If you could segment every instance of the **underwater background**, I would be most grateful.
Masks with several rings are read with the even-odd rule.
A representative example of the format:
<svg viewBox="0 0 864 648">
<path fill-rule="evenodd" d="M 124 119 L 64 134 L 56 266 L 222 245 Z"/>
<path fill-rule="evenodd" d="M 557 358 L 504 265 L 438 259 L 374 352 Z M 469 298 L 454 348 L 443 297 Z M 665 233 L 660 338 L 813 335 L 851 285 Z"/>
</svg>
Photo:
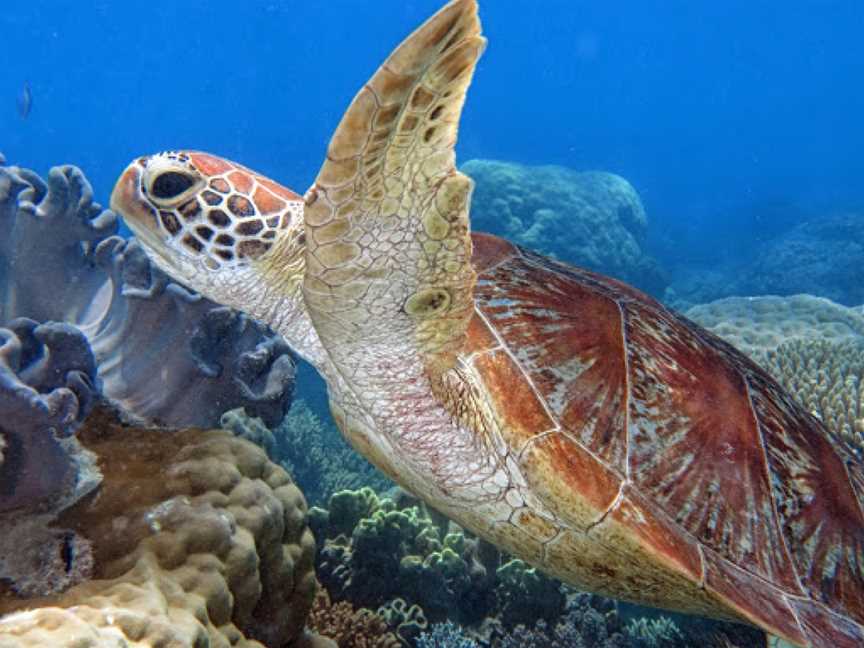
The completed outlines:
<svg viewBox="0 0 864 648">
<path fill-rule="evenodd" d="M 545 253 L 624 279 L 725 337 L 773 372 L 807 407 L 855 443 L 864 431 L 864 119 L 864 38 L 864 4 L 856 0 L 690 1 L 486 0 L 479 9 L 488 44 L 468 95 L 457 147 L 458 164 L 478 182 L 472 216 L 474 229 L 493 231 Z M 665 646 L 756 645 L 749 631 L 629 606 L 570 591 L 454 529 L 347 449 L 329 418 L 322 381 L 304 364 L 289 368 L 291 354 L 263 328 L 203 304 L 181 308 L 159 296 L 159 307 L 112 306 L 113 322 L 87 338 L 97 361 L 75 369 L 105 384 L 101 389 L 145 422 L 174 426 L 220 425 L 256 442 L 293 475 L 312 508 L 308 521 L 319 541 L 313 564 L 329 600 L 315 602 L 313 628 L 341 635 L 340 646 L 500 647 Z M 120 3 L 112 1 L 5 0 L 0 10 L 0 150 L 8 163 L 46 175 L 54 164 L 74 164 L 82 170 L 103 207 L 120 172 L 133 157 L 168 149 L 197 149 L 235 160 L 301 193 L 312 183 L 334 129 L 356 91 L 398 43 L 442 5 L 438 0 L 381 0 Z M 195 392 L 184 406 L 139 394 L 146 379 L 159 373 L 146 356 L 146 333 L 121 324 L 136 317 L 155 325 L 201 331 L 190 361 L 176 372 L 175 390 L 207 374 L 215 385 Z M 0 327 L 22 315 L 41 321 L 79 321 L 81 306 L 21 299 L 45 289 L 41 282 L 21 279 L 0 310 Z M 102 268 L 118 287 L 144 289 L 137 272 L 147 263 L 140 250 L 117 241 Z M 112 374 L 104 357 L 138 348 L 139 382 Z M 21 323 L 8 328 L 34 345 L 68 345 L 75 334 L 65 330 L 43 335 Z M 265 353 L 266 380 L 244 372 L 213 378 L 232 361 L 244 368 Z M 17 261 L 0 239 L 0 282 L 12 283 Z M 88 274 L 73 289 L 94 299 L 102 280 Z M 380 582 L 388 568 L 403 577 Z M 114 234 L 107 222 L 97 236 Z"/>
</svg>

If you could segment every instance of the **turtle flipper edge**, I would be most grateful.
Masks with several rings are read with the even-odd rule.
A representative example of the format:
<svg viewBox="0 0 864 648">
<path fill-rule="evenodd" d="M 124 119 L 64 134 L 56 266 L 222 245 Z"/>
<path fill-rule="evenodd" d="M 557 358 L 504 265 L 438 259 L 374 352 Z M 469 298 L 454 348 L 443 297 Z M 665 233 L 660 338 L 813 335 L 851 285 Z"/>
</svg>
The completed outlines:
<svg viewBox="0 0 864 648">
<path fill-rule="evenodd" d="M 305 223 L 307 245 L 304 296 L 318 334 L 336 364 L 357 363 L 361 345 L 372 353 L 378 339 L 390 349 L 395 344 L 420 355 L 432 372 L 447 370 L 461 347 L 473 308 L 472 292 L 474 283 L 468 213 L 473 182 L 456 170 L 454 149 L 460 114 L 477 61 L 485 46 L 474 0 L 454 0 L 407 38 L 393 53 L 355 97 L 332 138 L 324 164 L 306 198 Z"/>
</svg>

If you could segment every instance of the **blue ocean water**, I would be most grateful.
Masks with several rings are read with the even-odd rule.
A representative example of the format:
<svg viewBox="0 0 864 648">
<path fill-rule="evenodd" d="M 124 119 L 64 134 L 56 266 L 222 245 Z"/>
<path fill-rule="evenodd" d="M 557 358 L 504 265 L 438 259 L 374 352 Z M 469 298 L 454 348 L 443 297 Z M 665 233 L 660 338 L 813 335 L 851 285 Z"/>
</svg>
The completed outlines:
<svg viewBox="0 0 864 648">
<path fill-rule="evenodd" d="M 489 45 L 470 93 L 459 141 L 460 160 L 481 157 L 612 171 L 627 177 L 639 191 L 651 219 L 674 237 L 681 255 L 710 255 L 720 241 L 772 231 L 802 211 L 862 205 L 861 152 L 864 147 L 864 87 L 860 82 L 864 9 L 857 0 L 827 0 L 691 2 L 684 0 L 615 1 L 554 0 L 526 3 L 496 0 L 480 8 Z M 9 160 L 43 171 L 52 163 L 74 162 L 86 170 L 99 196 L 106 197 L 117 174 L 132 156 L 170 148 L 198 148 L 238 160 L 302 192 L 314 177 L 330 134 L 354 93 L 394 46 L 438 7 L 437 0 L 300 2 L 255 0 L 242 4 L 214 1 L 119 3 L 106 0 L 7 0 L 0 15 L 4 62 L 0 71 L 0 143 Z M 26 81 L 32 86 L 33 110 L 25 121 L 16 114 L 16 97 Z"/>
<path fill-rule="evenodd" d="M 731 284 L 774 253 L 827 256 L 824 240 L 849 244 L 831 256 L 848 264 L 805 271 L 790 274 L 783 290 L 827 296 L 850 307 L 862 303 L 857 232 L 864 232 L 864 124 L 864 86 L 860 83 L 864 49 L 864 4 L 856 0 L 691 2 L 683 0 L 481 2 L 481 17 L 489 43 L 470 90 L 456 149 L 461 163 L 476 158 L 612 172 L 626 178 L 639 194 L 649 221 L 643 251 L 655 258 L 665 274 L 653 295 L 681 308 L 729 294 L 758 294 L 776 289 L 776 283 L 754 281 Z M 5 0 L 0 13 L 0 150 L 10 163 L 46 172 L 51 165 L 69 163 L 82 167 L 104 205 L 119 174 L 134 156 L 168 149 L 199 149 L 235 160 L 303 193 L 318 172 L 328 140 L 352 97 L 395 45 L 441 6 L 440 0 L 298 2 L 294 1 L 117 3 L 113 1 Z M 309 365 L 301 365 L 297 380 L 301 393 L 323 420 L 327 417 L 326 396 Z"/>
</svg>

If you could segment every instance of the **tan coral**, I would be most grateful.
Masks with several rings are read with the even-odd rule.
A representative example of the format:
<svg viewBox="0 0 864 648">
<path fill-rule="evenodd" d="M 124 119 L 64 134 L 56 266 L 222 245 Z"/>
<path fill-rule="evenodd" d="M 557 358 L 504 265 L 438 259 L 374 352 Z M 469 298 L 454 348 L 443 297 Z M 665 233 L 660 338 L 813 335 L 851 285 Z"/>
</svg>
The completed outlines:
<svg viewBox="0 0 864 648">
<path fill-rule="evenodd" d="M 309 646 L 319 641 L 305 633 L 304 624 L 316 590 L 313 569 L 314 541 L 305 521 L 306 505 L 302 495 L 283 469 L 268 461 L 262 450 L 223 431 L 184 430 L 175 432 L 122 428 L 101 414 L 92 418 L 78 436 L 99 458 L 104 480 L 98 490 L 63 514 L 59 524 L 90 540 L 94 578 L 59 595 L 40 599 L 22 599 L 0 590 L 0 632 L 1 648 L 47 646 L 86 648 L 130 646 L 215 647 Z"/>
<path fill-rule="evenodd" d="M 864 336 L 864 311 L 843 306 L 826 299 L 807 295 L 797 295 L 788 297 L 769 296 L 753 297 L 732 297 L 693 307 L 686 312 L 687 317 L 730 342 L 740 350 L 757 359 L 757 354 L 779 347 L 783 343 L 798 339 L 823 339 L 838 342 L 853 340 Z"/>
<path fill-rule="evenodd" d="M 864 342 L 834 342 L 826 340 L 799 340 L 788 342 L 764 354 L 763 366 L 789 390 L 807 410 L 821 419 L 829 429 L 834 430 L 856 447 L 864 449 L 864 354 Z"/>
<path fill-rule="evenodd" d="M 400 648 L 401 644 L 399 640 L 389 629 L 385 620 L 373 611 L 366 608 L 355 609 L 349 602 L 343 601 L 333 604 L 326 590 L 322 586 L 317 595 L 309 619 L 309 626 L 316 631 L 335 640 L 340 648 Z"/>
</svg>

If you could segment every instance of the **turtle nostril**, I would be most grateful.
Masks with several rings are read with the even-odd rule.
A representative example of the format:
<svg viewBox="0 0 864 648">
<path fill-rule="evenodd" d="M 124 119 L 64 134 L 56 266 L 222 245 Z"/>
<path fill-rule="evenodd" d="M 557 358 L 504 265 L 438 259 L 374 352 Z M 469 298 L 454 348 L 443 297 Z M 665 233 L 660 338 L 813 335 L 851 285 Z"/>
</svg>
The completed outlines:
<svg viewBox="0 0 864 648">
<path fill-rule="evenodd" d="M 184 173 L 173 171 L 168 171 L 159 175 L 153 182 L 151 186 L 151 192 L 154 197 L 161 199 L 170 199 L 175 198 L 180 195 L 194 185 L 195 180 Z"/>
</svg>

